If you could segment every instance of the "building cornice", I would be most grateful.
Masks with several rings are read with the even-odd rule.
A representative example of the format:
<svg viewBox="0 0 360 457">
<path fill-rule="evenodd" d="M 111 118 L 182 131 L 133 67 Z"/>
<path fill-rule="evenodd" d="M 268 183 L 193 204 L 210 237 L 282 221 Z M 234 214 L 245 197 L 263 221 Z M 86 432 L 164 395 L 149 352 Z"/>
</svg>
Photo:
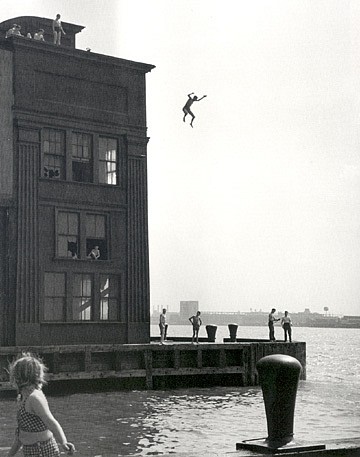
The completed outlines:
<svg viewBox="0 0 360 457">
<path fill-rule="evenodd" d="M 36 41 L 32 39 L 24 37 L 11 36 L 11 37 L 4 39 L 0 39 L 0 46 L 5 42 L 11 43 L 11 47 L 14 51 L 18 48 L 24 48 L 30 50 L 34 50 L 46 53 L 69 56 L 79 59 L 83 59 L 89 61 L 93 61 L 102 65 L 107 65 L 129 69 L 146 74 L 156 67 L 153 65 L 105 55 L 68 47 L 64 46 L 57 46 L 49 42 L 44 42 Z"/>
</svg>

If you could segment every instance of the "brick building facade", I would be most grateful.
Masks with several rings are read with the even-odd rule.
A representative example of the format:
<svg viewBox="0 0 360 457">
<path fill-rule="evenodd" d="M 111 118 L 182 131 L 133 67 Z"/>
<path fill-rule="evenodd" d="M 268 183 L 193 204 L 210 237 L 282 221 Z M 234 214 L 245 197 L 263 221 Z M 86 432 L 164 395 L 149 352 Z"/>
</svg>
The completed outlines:
<svg viewBox="0 0 360 457">
<path fill-rule="evenodd" d="M 33 17 L 19 17 L 0 23 L 0 325 L 0 346 L 96 343 L 145 343 L 150 339 L 148 230 L 147 225 L 147 144 L 145 76 L 154 66 L 75 49 L 75 37 L 84 27 L 63 22 L 66 33 L 60 46 L 52 45 L 51 19 Z M 20 24 L 22 33 L 33 33 L 38 28 L 44 28 L 45 43 L 18 36 L 5 38 L 5 33 L 14 23 Z"/>
</svg>

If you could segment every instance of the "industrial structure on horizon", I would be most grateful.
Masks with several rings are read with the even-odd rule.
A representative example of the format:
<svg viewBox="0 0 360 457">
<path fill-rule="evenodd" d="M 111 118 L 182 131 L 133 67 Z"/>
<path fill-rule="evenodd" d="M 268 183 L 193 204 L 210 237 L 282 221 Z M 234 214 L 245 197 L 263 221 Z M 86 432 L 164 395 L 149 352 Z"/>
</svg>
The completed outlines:
<svg viewBox="0 0 360 457">
<path fill-rule="evenodd" d="M 252 310 L 248 312 L 220 312 L 208 311 L 200 309 L 198 301 L 180 301 L 180 312 L 167 311 L 168 321 L 173 325 L 188 325 L 190 316 L 194 315 L 199 309 L 201 312 L 201 317 L 204 324 L 217 325 L 227 325 L 233 323 L 242 326 L 262 326 L 267 325 L 269 311 L 256 310 Z M 293 325 L 300 327 L 324 327 L 335 328 L 339 327 L 346 328 L 360 328 L 360 316 L 338 316 L 330 314 L 326 311 L 324 314 L 318 313 L 312 313 L 308 307 L 302 312 L 292 313 L 289 309 Z M 157 324 L 159 319 L 159 310 L 154 308 L 151 318 L 152 324 Z M 282 316 L 285 310 L 277 310 L 278 317 Z"/>
</svg>

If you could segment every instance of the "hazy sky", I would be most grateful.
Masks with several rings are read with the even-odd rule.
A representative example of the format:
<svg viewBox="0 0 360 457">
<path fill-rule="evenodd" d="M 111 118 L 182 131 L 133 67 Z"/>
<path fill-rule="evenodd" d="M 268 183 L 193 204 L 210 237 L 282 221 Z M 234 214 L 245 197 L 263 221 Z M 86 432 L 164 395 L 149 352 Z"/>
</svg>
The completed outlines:
<svg viewBox="0 0 360 457">
<path fill-rule="evenodd" d="M 360 1 L 337 0 L 106 0 L 102 1 L 0 0 L 0 21 L 23 14 L 53 18 L 59 12 L 63 21 L 87 26 L 77 37 L 77 48 L 157 65 L 147 78 L 149 204 L 151 307 L 168 307 L 170 311 L 178 310 L 180 300 L 199 300 L 201 310 L 244 311 L 275 307 L 295 312 L 307 308 L 321 313 L 326 305 L 333 314 L 360 314 Z M 182 108 L 190 91 L 207 98 L 192 106 L 196 116 L 193 129 L 182 121 Z"/>
</svg>

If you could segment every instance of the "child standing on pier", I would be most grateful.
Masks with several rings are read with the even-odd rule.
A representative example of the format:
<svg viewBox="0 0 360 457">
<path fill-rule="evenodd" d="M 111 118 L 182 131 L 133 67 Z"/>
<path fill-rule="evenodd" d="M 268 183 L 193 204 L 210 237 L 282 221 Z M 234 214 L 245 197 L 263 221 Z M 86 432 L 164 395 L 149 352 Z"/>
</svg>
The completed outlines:
<svg viewBox="0 0 360 457">
<path fill-rule="evenodd" d="M 73 444 L 68 441 L 61 426 L 52 414 L 49 408 L 47 400 L 42 390 L 42 386 L 46 383 L 45 376 L 47 369 L 41 360 L 28 353 L 24 353 L 21 357 L 11 363 L 9 371 L 10 375 L 10 381 L 18 390 L 18 407 L 17 416 L 18 428 L 16 429 L 15 438 L 12 446 L 8 453 L 8 457 L 14 456 L 22 446 L 24 457 L 60 457 L 60 452 L 55 437 L 62 447 L 68 454 L 73 454 L 75 448 Z"/>
<path fill-rule="evenodd" d="M 193 329 L 192 343 L 194 343 L 195 338 L 196 339 L 196 343 L 198 343 L 198 337 L 201 324 L 202 326 L 202 321 L 200 317 L 201 312 L 199 311 L 197 311 L 196 315 L 191 316 L 188 320 L 192 323 Z"/>
</svg>

